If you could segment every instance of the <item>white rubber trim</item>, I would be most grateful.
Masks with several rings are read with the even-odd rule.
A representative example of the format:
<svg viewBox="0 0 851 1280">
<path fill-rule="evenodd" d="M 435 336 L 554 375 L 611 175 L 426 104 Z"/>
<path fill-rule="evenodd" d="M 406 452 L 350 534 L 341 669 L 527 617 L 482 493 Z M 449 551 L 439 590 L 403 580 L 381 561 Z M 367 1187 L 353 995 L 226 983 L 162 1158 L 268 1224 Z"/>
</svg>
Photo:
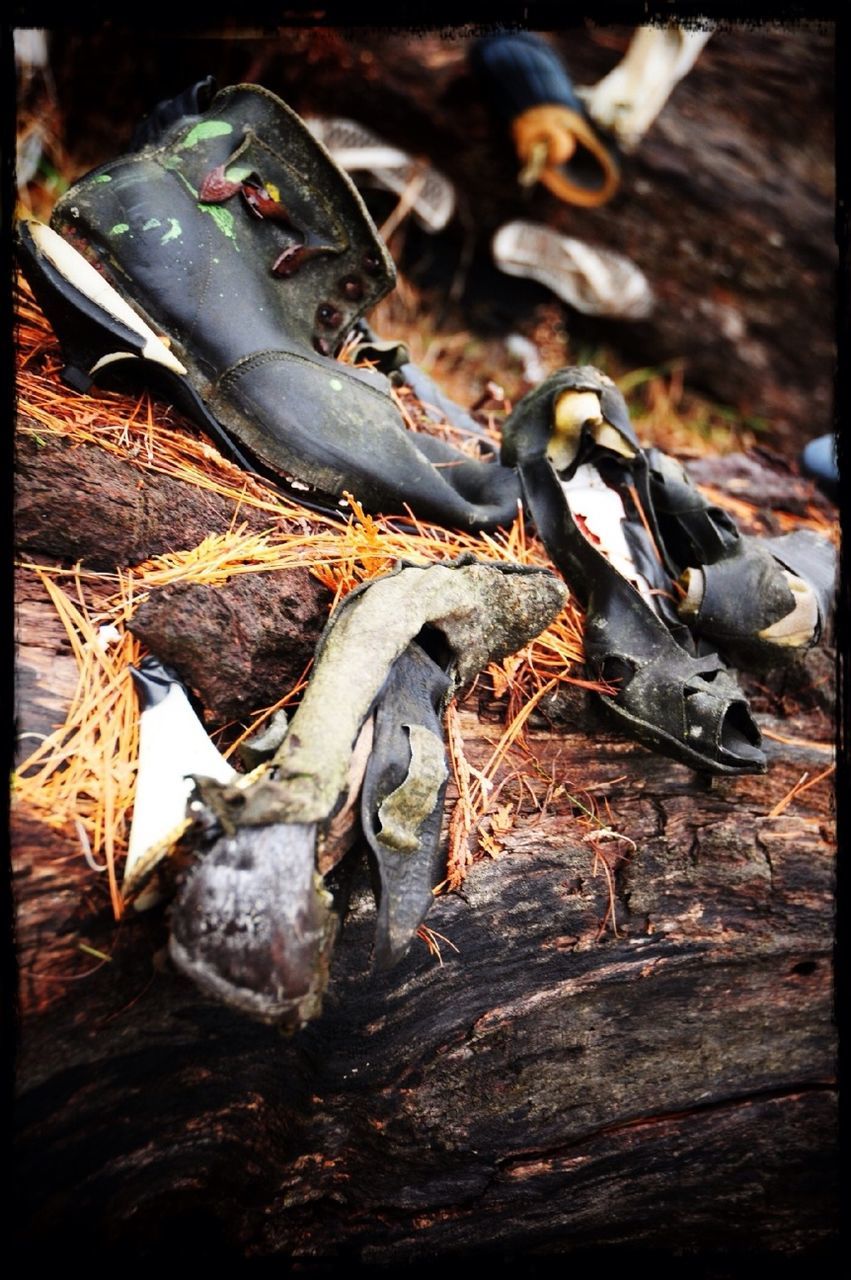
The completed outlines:
<svg viewBox="0 0 851 1280">
<path fill-rule="evenodd" d="M 650 585 L 638 571 L 633 561 L 623 530 L 625 512 L 621 497 L 603 481 L 593 463 L 584 463 L 578 467 L 569 481 L 559 481 L 574 517 L 581 516 L 588 530 L 598 540 L 599 549 L 622 577 L 632 584 L 652 610 L 658 616 L 655 599 Z"/>
<path fill-rule="evenodd" d="M 78 251 L 47 225 L 33 220 L 26 220 L 26 225 L 38 250 L 69 283 L 102 310 L 144 339 L 143 358 L 159 364 L 180 375 L 186 375 L 187 370 L 146 323 Z M 96 363 L 90 373 L 115 358 L 109 355 Z"/>
<path fill-rule="evenodd" d="M 805 581 L 788 571 L 783 570 L 787 583 L 795 599 L 795 605 L 791 612 L 773 624 L 758 633 L 759 637 L 782 647 L 801 648 L 811 643 L 816 633 L 818 625 L 818 605 L 814 591 Z"/>
<path fill-rule="evenodd" d="M 194 787 L 190 775 L 211 777 L 223 783 L 231 782 L 237 775 L 234 769 L 220 754 L 192 709 L 182 688 L 175 683 L 163 700 L 143 712 L 140 721 L 138 771 L 133 816 L 124 873 L 124 891 L 135 882 L 137 869 L 150 850 L 162 845 L 164 857 L 167 851 L 167 838 L 185 821 L 187 801 Z"/>
<path fill-rule="evenodd" d="M 93 376 L 96 372 L 109 365 L 122 360 L 141 358 L 135 352 L 115 352 L 103 356 L 94 364 L 88 372 L 89 376 Z"/>
</svg>

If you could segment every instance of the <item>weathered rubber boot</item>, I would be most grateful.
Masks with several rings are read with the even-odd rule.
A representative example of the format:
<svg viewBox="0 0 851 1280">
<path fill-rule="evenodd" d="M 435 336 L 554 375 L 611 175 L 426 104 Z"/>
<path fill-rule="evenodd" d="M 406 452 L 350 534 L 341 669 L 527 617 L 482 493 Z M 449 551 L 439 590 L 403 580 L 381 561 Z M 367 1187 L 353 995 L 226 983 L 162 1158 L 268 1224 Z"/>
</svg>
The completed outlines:
<svg viewBox="0 0 851 1280">
<path fill-rule="evenodd" d="M 446 870 L 439 837 L 448 772 L 441 717 L 449 697 L 482 667 L 519 649 L 549 625 L 565 603 L 566 589 L 554 574 L 541 568 L 463 558 L 454 562 L 417 566 L 405 564 L 351 592 L 336 610 L 318 643 L 311 681 L 275 755 L 263 771 L 231 783 L 196 777 L 197 796 L 189 809 L 210 839 L 181 882 L 171 916 L 170 954 L 178 967 L 204 990 L 253 1017 L 294 1028 L 317 1014 L 326 982 L 337 920 L 323 882 L 351 841 L 351 818 L 358 813 L 374 859 L 378 911 L 375 966 L 384 969 L 404 956 Z"/>
<path fill-rule="evenodd" d="M 552 559 L 588 607 L 584 640 L 586 656 L 613 690 L 599 699 L 624 730 L 647 746 L 708 774 L 764 773 L 766 766 L 759 730 L 751 716 L 744 695 L 718 654 L 697 644 L 676 608 L 676 592 L 654 523 L 646 457 L 631 426 L 625 401 L 611 379 L 589 366 L 565 369 L 551 376 L 519 402 L 503 427 L 503 461 L 518 467 L 528 509 Z"/>
<path fill-rule="evenodd" d="M 719 648 L 738 668 L 763 671 L 788 663 L 830 635 L 838 561 L 834 545 L 811 529 L 803 528 L 773 537 L 742 536 L 731 517 L 700 494 L 679 462 L 655 449 L 646 450 L 649 516 L 669 572 L 684 593 L 677 612 L 693 632 Z"/>
<path fill-rule="evenodd" d="M 229 442 L 240 462 L 256 462 L 279 478 L 295 480 L 299 500 L 335 508 L 343 492 L 350 491 L 369 509 L 400 513 L 407 503 L 421 517 L 463 528 L 489 528 L 512 522 L 519 492 L 516 477 L 494 461 L 477 462 L 435 438 L 409 432 L 391 398 L 385 376 L 331 359 L 358 318 L 394 285 L 394 266 L 355 188 L 297 116 L 277 97 L 257 85 L 224 88 L 202 114 L 180 119 L 148 145 L 102 166 L 79 181 L 57 204 L 48 227 L 30 220 L 20 223 L 18 241 L 23 268 L 61 342 L 67 362 L 65 380 L 80 389 L 120 363 L 154 379 L 209 432 Z"/>
</svg>

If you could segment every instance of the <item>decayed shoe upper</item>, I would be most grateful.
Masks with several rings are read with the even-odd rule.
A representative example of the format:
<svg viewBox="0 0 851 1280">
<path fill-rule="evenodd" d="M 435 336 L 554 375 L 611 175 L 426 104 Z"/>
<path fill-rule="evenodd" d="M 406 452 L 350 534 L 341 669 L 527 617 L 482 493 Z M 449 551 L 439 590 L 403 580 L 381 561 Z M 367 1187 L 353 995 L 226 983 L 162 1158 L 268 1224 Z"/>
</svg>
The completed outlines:
<svg viewBox="0 0 851 1280">
<path fill-rule="evenodd" d="M 70 189 L 55 208 L 50 225 L 123 285 L 131 298 L 211 377 L 253 352 L 276 348 L 281 330 L 295 341 L 329 355 L 354 321 L 393 287 L 395 268 L 355 188 L 289 107 L 261 86 L 241 85 L 222 89 L 202 117 L 178 123 L 157 143 L 103 165 Z M 258 216 L 242 193 L 242 180 L 255 179 L 287 212 Z M 302 264 L 288 277 L 286 290 L 271 268 L 287 253 L 303 256 Z M 230 196 L 222 197 L 227 183 L 237 184 Z"/>
<path fill-rule="evenodd" d="M 677 461 L 653 449 L 647 451 L 650 509 L 657 541 L 672 577 L 679 577 L 688 594 L 679 611 L 695 632 L 717 645 L 741 667 L 763 669 L 786 661 L 817 643 L 829 628 L 838 557 L 831 543 L 810 529 L 799 529 L 778 537 L 757 538 L 742 535 L 729 515 L 702 495 Z"/>
<path fill-rule="evenodd" d="M 477 463 L 443 442 L 429 442 L 406 430 L 383 374 L 330 359 L 353 324 L 393 286 L 395 269 L 355 187 L 296 115 L 274 95 L 259 86 L 243 85 L 221 90 L 203 116 L 178 121 L 154 143 L 102 166 L 76 184 L 55 207 L 51 227 L 93 265 L 167 342 L 209 415 L 264 465 L 335 496 L 351 490 L 369 509 L 391 512 L 410 506 L 422 517 L 466 528 L 486 528 L 512 522 L 519 494 L 516 477 L 495 463 Z"/>
<path fill-rule="evenodd" d="M 527 506 L 550 555 L 588 608 L 584 638 L 585 654 L 614 692 L 600 696 L 604 706 L 631 734 L 650 747 L 703 771 L 728 774 L 765 771 L 759 731 L 733 678 L 716 654 L 701 652 L 674 606 L 674 588 L 652 524 L 647 462 L 630 423 L 625 402 L 610 378 L 591 367 L 560 370 L 518 403 L 503 430 L 503 460 L 518 467 Z M 570 504 L 588 471 L 606 479 L 623 503 L 618 524 L 627 548 L 630 576 L 644 583 L 644 591 L 627 578 Z"/>
<path fill-rule="evenodd" d="M 439 838 L 447 772 L 441 714 L 451 693 L 483 666 L 520 648 L 551 623 L 565 601 L 566 590 L 553 573 L 542 568 L 461 557 L 457 561 L 419 566 L 401 563 L 389 574 L 360 585 L 339 605 L 321 636 L 308 688 L 267 770 L 240 783 L 194 780 L 216 840 L 185 873 L 172 912 L 171 954 L 179 967 L 205 990 L 262 1020 L 299 1024 L 315 1014 L 324 988 L 334 931 L 328 896 L 315 872 L 314 843 L 325 840 L 337 815 L 363 782 L 360 816 L 376 862 L 379 894 L 375 963 L 387 966 L 402 957 L 431 904 L 442 861 Z M 371 720 L 375 723 L 365 740 L 368 759 L 353 769 Z"/>
</svg>

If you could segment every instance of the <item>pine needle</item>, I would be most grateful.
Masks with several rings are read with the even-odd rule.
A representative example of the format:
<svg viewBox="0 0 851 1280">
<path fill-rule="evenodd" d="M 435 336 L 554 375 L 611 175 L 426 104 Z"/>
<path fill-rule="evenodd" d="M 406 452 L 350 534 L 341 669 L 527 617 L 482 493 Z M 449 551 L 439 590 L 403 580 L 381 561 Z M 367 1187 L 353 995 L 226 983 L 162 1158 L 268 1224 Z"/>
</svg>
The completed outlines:
<svg viewBox="0 0 851 1280">
<path fill-rule="evenodd" d="M 787 794 L 772 808 L 767 816 L 772 819 L 781 816 L 793 801 L 804 792 L 824 780 L 835 771 L 835 765 L 831 764 L 814 778 L 810 778 L 808 772 L 804 772 L 798 782 L 794 784 Z"/>
</svg>

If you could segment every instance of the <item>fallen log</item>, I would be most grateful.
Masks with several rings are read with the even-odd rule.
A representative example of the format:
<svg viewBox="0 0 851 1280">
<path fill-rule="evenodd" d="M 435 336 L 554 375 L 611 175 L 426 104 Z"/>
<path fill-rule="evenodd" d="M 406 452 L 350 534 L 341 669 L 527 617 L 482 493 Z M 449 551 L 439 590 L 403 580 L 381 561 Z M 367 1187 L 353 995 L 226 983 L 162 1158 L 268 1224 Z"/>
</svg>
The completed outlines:
<svg viewBox="0 0 851 1280">
<path fill-rule="evenodd" d="M 771 753 L 767 777 L 706 780 L 607 731 L 578 697 L 533 720 L 531 734 L 538 775 L 552 782 L 538 808 L 485 828 L 492 857 L 473 865 L 459 893 L 438 897 L 428 920 L 441 962 L 420 941 L 389 975 L 369 972 L 375 913 L 363 860 L 344 866 L 337 892 L 348 905 L 322 1016 L 290 1039 L 204 999 L 163 958 L 168 918 L 162 909 L 113 922 L 105 889 L 68 837 L 21 809 L 13 827 L 21 996 L 15 1195 L 17 1234 L 33 1259 L 105 1256 L 117 1248 L 154 1261 L 181 1253 L 196 1261 L 266 1257 L 298 1266 L 559 1255 L 639 1247 L 659 1256 L 741 1253 L 771 1259 L 820 1257 L 836 1240 L 836 1041 L 832 1002 L 832 719 L 819 698 L 798 697 L 770 682 L 748 685 Z M 71 655 L 30 570 L 21 571 L 22 664 L 37 650 L 20 693 L 23 725 L 55 721 L 68 697 Z M 481 768 L 498 732 L 482 688 L 461 707 L 460 725 L 469 762 Z M 65 485 L 83 490 L 87 454 L 78 449 Z M 141 543 L 131 527 L 116 562 Z M 503 793 L 511 810 L 522 794 L 519 780 Z"/>
<path fill-rule="evenodd" d="M 595 853 L 562 806 L 514 827 L 500 859 L 473 867 L 459 895 L 437 900 L 428 924 L 447 939 L 440 966 L 420 947 L 387 977 L 368 973 L 374 910 L 364 887 L 354 893 L 322 1018 L 289 1041 L 207 1002 L 154 959 L 165 937 L 161 919 L 112 923 L 88 914 L 81 879 L 37 831 L 21 830 L 17 842 L 23 976 L 55 991 L 49 1007 L 28 1016 L 21 1044 L 18 1189 L 27 1244 L 39 1248 L 49 1231 L 67 1247 L 124 1246 L 155 1256 L 179 1235 L 186 1249 L 292 1257 L 356 1258 L 387 1263 L 480 1251 L 549 1252 L 620 1243 L 677 1249 L 807 1253 L 830 1239 L 834 1223 L 832 1172 L 835 1100 L 831 973 L 832 852 L 825 789 L 809 791 L 793 811 L 771 818 L 769 805 L 803 767 L 778 753 L 767 782 L 723 783 L 708 791 L 683 769 L 609 738 L 551 736 L 547 753 L 589 790 L 602 784 L 616 824 L 635 844 L 598 845 L 614 884 L 613 919 L 601 932 L 610 901 Z M 68 964 L 39 943 L 46 932 L 63 937 L 66 956 L 79 939 L 112 952 L 109 964 Z"/>
</svg>

